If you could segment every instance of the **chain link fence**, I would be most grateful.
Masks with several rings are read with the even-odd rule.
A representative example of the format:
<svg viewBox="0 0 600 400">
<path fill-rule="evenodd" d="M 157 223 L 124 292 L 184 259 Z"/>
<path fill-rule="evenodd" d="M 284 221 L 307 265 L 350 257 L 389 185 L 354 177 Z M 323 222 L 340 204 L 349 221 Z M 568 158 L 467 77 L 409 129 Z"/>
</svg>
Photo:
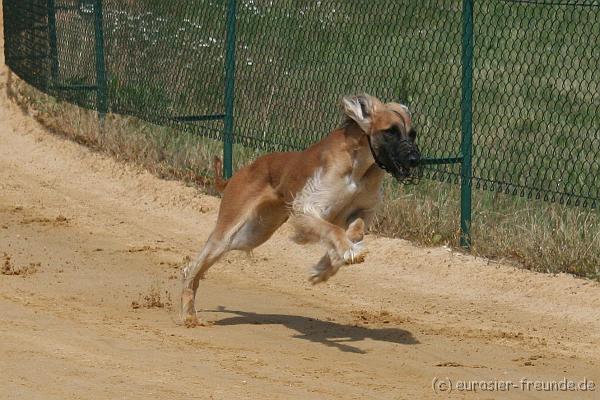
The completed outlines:
<svg viewBox="0 0 600 400">
<path fill-rule="evenodd" d="M 424 173 L 427 178 L 463 184 L 463 226 L 468 232 L 470 187 L 596 209 L 600 197 L 600 78 L 598 74 L 600 33 L 600 1 L 491 0 L 359 1 L 233 0 L 180 0 L 174 3 L 160 0 L 3 0 L 6 62 L 17 75 L 39 89 L 68 102 L 99 111 L 132 115 L 156 124 L 172 126 L 225 142 L 226 151 L 232 142 L 264 151 L 301 150 L 327 134 L 340 123 L 339 101 L 342 95 L 366 92 L 386 100 L 408 104 L 414 114 L 420 148 L 427 157 Z"/>
<path fill-rule="evenodd" d="M 597 69 L 600 64 L 600 1 L 513 1 L 477 1 L 475 10 L 474 107 L 474 149 L 473 172 L 477 187 L 540 199 L 596 208 L 600 197 L 600 76 Z"/>
</svg>

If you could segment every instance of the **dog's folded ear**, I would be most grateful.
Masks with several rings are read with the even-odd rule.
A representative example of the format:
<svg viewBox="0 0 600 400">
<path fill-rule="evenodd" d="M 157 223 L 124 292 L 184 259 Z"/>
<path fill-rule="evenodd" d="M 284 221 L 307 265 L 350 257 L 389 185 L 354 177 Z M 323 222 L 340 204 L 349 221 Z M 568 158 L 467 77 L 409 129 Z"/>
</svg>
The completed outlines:
<svg viewBox="0 0 600 400">
<path fill-rule="evenodd" d="M 362 94 L 355 96 L 347 96 L 342 99 L 343 108 L 346 116 L 356 122 L 365 133 L 370 133 L 372 117 L 378 104 L 380 104 L 379 100 L 366 94 Z"/>
</svg>

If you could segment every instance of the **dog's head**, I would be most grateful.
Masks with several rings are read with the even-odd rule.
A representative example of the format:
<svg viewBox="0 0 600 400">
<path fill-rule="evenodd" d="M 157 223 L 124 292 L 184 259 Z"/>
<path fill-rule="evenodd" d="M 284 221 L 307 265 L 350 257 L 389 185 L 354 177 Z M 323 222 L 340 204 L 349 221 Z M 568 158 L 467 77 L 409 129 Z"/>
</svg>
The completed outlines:
<svg viewBox="0 0 600 400">
<path fill-rule="evenodd" d="M 368 137 L 374 159 L 378 166 L 391 174 L 399 181 L 408 181 L 417 176 L 416 168 L 419 163 L 421 155 L 416 142 L 416 131 L 412 125 L 411 115 L 407 107 L 398 103 L 383 103 L 375 97 L 364 94 L 359 96 L 343 97 L 344 112 L 349 119 L 355 122 Z"/>
</svg>

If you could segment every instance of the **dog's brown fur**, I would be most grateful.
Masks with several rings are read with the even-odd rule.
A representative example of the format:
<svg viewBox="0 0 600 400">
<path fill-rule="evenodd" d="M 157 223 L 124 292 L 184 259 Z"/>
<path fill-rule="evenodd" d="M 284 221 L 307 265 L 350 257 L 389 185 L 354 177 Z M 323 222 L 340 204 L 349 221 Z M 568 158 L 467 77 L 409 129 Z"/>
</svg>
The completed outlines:
<svg viewBox="0 0 600 400">
<path fill-rule="evenodd" d="M 215 186 L 223 195 L 215 228 L 201 252 L 182 272 L 183 282 L 181 317 L 185 320 L 196 322 L 196 313 L 194 303 L 199 281 L 213 264 L 226 252 L 232 250 L 251 250 L 265 242 L 289 218 L 295 229 L 294 241 L 301 243 L 321 241 L 328 250 L 314 268 L 314 273 L 309 279 L 314 283 L 325 281 L 335 274 L 342 265 L 360 262 L 365 258 L 362 243 L 365 228 L 371 220 L 379 198 L 383 172 L 375 163 L 370 149 L 367 135 L 374 136 L 395 126 L 400 135 L 407 135 L 411 128 L 411 118 L 406 107 L 396 103 L 383 103 L 370 95 L 343 98 L 343 106 L 347 119 L 344 125 L 319 142 L 300 152 L 271 153 L 261 157 L 238 171 L 229 181 L 220 178 L 221 160 L 215 159 Z"/>
<path fill-rule="evenodd" d="M 222 161 L 219 157 L 215 156 L 213 165 L 215 178 L 214 182 L 214 186 L 216 190 L 220 193 L 223 193 L 229 181 L 224 180 L 221 175 L 222 167 L 223 166 Z"/>
</svg>

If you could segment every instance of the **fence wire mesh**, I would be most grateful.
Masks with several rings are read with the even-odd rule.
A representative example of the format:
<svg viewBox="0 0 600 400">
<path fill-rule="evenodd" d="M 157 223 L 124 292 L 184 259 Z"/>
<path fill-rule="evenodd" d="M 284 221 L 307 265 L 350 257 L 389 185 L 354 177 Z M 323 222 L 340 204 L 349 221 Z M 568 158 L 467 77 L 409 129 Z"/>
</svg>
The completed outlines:
<svg viewBox="0 0 600 400">
<path fill-rule="evenodd" d="M 401 101 L 412 108 L 422 152 L 431 158 L 460 157 L 461 127 L 461 90 L 462 2 L 457 0 L 396 1 L 384 0 L 353 2 L 338 0 L 305 1 L 287 0 L 238 0 L 236 53 L 234 142 L 264 151 L 304 149 L 340 123 L 339 102 L 342 95 L 366 91 L 387 101 Z M 595 208 L 600 198 L 600 78 L 597 73 L 600 36 L 600 3 L 596 1 L 477 0 L 474 5 L 473 112 L 473 182 L 477 188 Z M 227 1 L 211 0 L 148 1 L 110 0 L 4 0 L 6 62 L 18 76 L 54 97 L 96 110 L 101 96 L 107 96 L 107 111 L 136 116 L 153 123 L 174 126 L 219 140 L 223 139 L 224 85 Z M 425 177 L 458 183 L 460 164 L 427 165 Z M 98 76 L 97 6 L 101 5 L 105 77 Z M 99 79 L 106 79 L 106 94 L 98 89 Z"/>
<path fill-rule="evenodd" d="M 596 206 L 600 193 L 600 78 L 598 71 L 600 48 L 600 3 L 587 1 L 487 1 L 478 4 L 475 24 L 476 50 L 474 76 L 474 172 L 478 187 L 525 196 L 586 206 Z"/>
</svg>

